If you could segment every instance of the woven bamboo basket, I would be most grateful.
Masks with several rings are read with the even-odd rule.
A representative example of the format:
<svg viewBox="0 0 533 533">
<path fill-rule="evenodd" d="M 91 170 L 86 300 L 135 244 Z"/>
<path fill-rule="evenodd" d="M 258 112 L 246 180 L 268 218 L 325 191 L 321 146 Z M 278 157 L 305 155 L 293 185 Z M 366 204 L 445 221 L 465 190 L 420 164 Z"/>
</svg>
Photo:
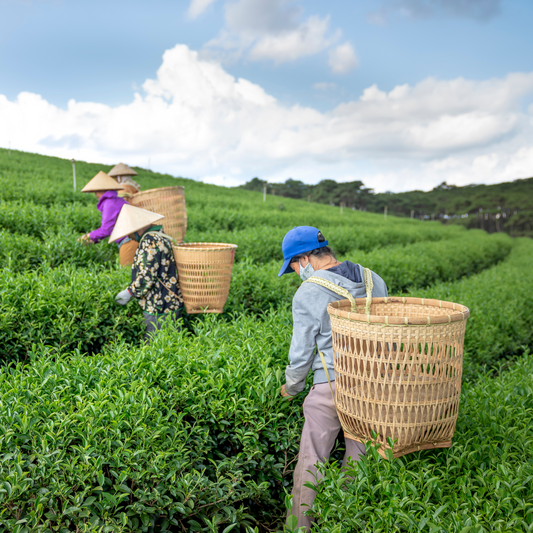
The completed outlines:
<svg viewBox="0 0 533 533">
<path fill-rule="evenodd" d="M 469 311 L 465 306 L 450 302 L 428 299 L 393 297 L 372 299 L 371 295 L 366 298 L 336 301 L 329 304 L 327 310 L 331 320 L 336 391 L 336 407 L 346 437 L 361 442 L 373 440 L 372 432 L 378 434 L 379 452 L 386 457 L 385 450 L 390 449 L 388 438 L 395 440 L 393 451 L 394 458 L 416 451 L 451 446 L 459 409 L 465 329 Z"/>
<path fill-rule="evenodd" d="M 237 245 L 221 243 L 189 243 L 173 246 L 180 286 L 186 309 L 188 314 L 209 313 L 221 313 L 228 297 L 235 252 Z"/>
<path fill-rule="evenodd" d="M 163 215 L 165 217 L 162 222 L 164 232 L 175 239 L 178 243 L 183 241 L 187 227 L 187 217 L 184 191 L 184 187 L 180 186 L 173 186 L 142 191 L 132 196 L 129 201 L 131 205 Z"/>
</svg>

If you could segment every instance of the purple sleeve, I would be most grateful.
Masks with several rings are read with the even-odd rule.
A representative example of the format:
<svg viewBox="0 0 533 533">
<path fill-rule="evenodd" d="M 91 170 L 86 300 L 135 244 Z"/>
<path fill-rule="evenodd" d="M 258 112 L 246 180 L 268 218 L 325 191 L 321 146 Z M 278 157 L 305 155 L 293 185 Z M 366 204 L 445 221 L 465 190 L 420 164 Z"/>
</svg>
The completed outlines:
<svg viewBox="0 0 533 533">
<path fill-rule="evenodd" d="M 100 228 L 91 232 L 90 233 L 90 237 L 94 242 L 98 242 L 105 238 L 110 236 L 122 207 L 126 202 L 122 200 L 121 202 L 111 201 L 107 201 L 102 204 L 102 223 Z"/>
</svg>

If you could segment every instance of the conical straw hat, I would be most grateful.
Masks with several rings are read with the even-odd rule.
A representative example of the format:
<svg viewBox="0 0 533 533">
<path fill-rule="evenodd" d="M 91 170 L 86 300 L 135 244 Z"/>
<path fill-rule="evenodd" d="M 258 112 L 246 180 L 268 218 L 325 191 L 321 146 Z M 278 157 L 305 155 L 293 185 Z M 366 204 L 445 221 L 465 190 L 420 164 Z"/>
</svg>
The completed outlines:
<svg viewBox="0 0 533 533">
<path fill-rule="evenodd" d="M 138 173 L 126 165 L 122 163 L 120 163 L 116 165 L 108 172 L 108 175 L 113 177 L 120 176 L 129 176 L 138 175 Z"/>
<path fill-rule="evenodd" d="M 118 217 L 111 235 L 109 239 L 110 243 L 122 238 L 141 229 L 145 228 L 164 218 L 165 216 L 126 204 L 122 208 Z"/>
<path fill-rule="evenodd" d="M 116 182 L 116 180 L 112 178 L 101 170 L 96 176 L 92 178 L 80 192 L 99 192 L 117 190 L 123 190 L 122 186 Z"/>
</svg>

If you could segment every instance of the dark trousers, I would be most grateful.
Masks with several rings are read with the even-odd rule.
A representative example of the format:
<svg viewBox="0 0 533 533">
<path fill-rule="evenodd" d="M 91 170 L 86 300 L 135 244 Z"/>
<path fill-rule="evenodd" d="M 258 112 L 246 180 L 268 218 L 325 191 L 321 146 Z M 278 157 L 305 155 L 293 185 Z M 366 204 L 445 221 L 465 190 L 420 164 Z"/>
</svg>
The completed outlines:
<svg viewBox="0 0 533 533">
<path fill-rule="evenodd" d="M 168 320 L 176 321 L 181 317 L 182 313 L 182 309 L 168 313 L 161 315 L 156 316 L 143 312 L 145 325 L 146 329 L 145 338 L 145 343 L 150 344 L 152 337 L 155 333 L 157 331 L 161 329 L 163 323 Z"/>
</svg>

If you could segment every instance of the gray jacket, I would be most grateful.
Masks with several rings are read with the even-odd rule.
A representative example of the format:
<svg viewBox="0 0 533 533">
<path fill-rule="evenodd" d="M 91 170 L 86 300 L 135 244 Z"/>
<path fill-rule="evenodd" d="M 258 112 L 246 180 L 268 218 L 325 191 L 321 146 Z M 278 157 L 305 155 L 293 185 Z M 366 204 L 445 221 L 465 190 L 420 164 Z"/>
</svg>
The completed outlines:
<svg viewBox="0 0 533 533">
<path fill-rule="evenodd" d="M 315 346 L 323 353 L 329 373 L 330 380 L 334 380 L 331 324 L 327 309 L 327 304 L 344 298 L 326 288 L 314 283 L 302 283 L 293 299 L 292 311 L 293 315 L 293 332 L 289 356 L 290 363 L 286 368 L 286 390 L 288 394 L 295 395 L 305 389 L 305 381 L 310 369 L 314 371 L 314 384 L 327 382 L 327 378 L 319 355 L 316 351 Z M 356 298 L 366 297 L 364 281 L 360 283 L 354 282 L 338 274 L 325 270 L 319 270 L 312 275 L 330 281 L 346 289 Z M 372 272 L 373 286 L 372 297 L 383 297 L 388 296 L 387 286 L 381 277 Z M 364 271 L 362 265 L 357 265 L 362 273 L 360 278 L 364 280 Z"/>
</svg>

